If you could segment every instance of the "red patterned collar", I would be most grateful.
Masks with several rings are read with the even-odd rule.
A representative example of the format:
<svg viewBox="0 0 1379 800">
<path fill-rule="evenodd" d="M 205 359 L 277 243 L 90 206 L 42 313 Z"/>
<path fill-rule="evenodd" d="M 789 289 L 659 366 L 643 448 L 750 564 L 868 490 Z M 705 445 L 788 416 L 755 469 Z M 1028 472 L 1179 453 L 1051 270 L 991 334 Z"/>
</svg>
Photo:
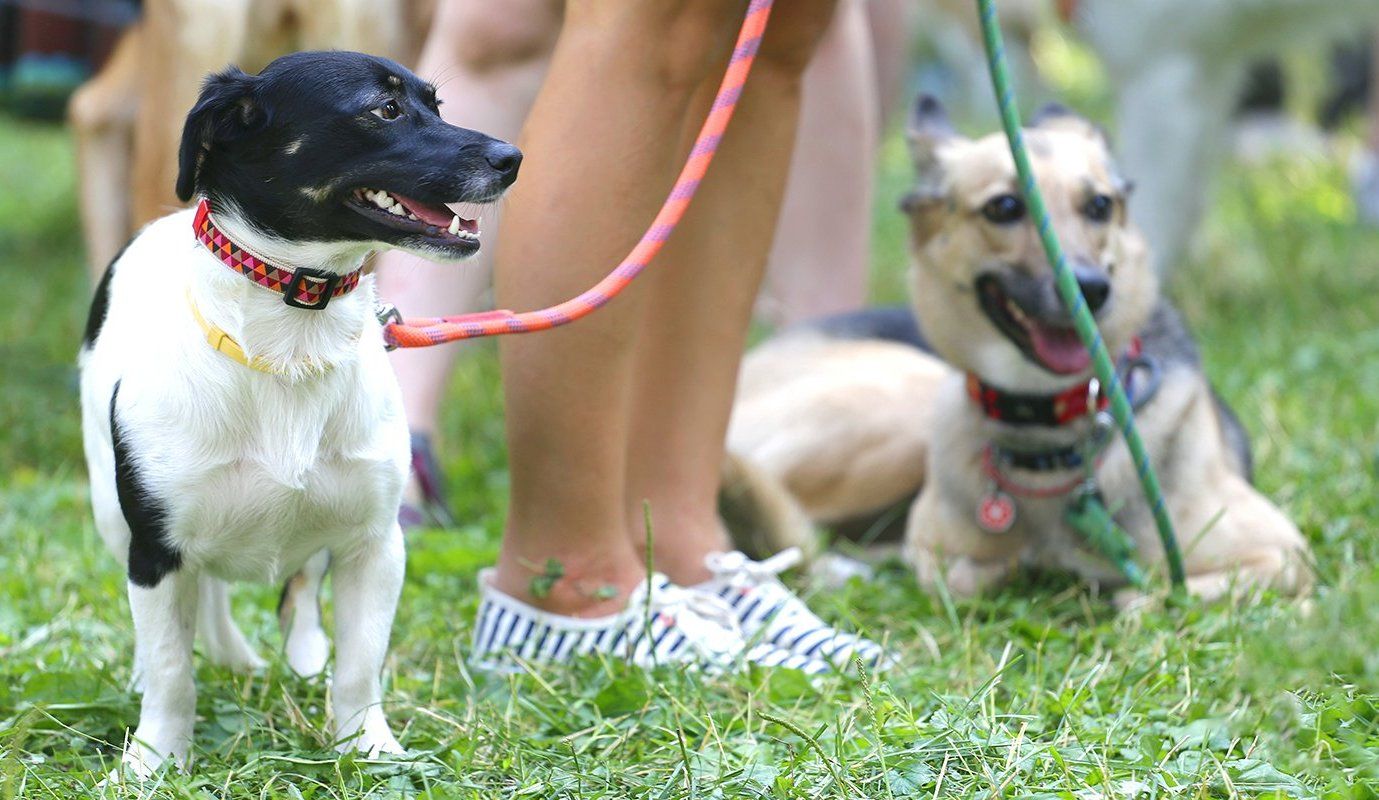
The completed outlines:
<svg viewBox="0 0 1379 800">
<path fill-rule="evenodd" d="M 202 198 L 197 207 L 193 227 L 196 238 L 215 256 L 227 266 L 265 288 L 283 295 L 284 303 L 293 307 L 311 310 L 325 309 L 332 298 L 347 294 L 356 288 L 362 273 L 362 268 L 343 275 L 315 269 L 301 268 L 291 271 L 269 264 L 234 242 L 212 222 L 209 200 Z"/>
<path fill-rule="evenodd" d="M 1105 409 L 1110 401 L 1106 393 L 1098 391 L 1094 393 L 1091 379 L 1054 395 L 1027 394 L 1005 391 L 984 382 L 976 375 L 969 372 L 967 376 L 967 391 L 969 396 L 988 418 L 1013 426 L 1061 426 L 1090 415 L 1093 401 L 1097 411 Z M 1122 360 L 1123 364 L 1139 358 L 1141 354 L 1141 341 L 1135 337 Z"/>
</svg>

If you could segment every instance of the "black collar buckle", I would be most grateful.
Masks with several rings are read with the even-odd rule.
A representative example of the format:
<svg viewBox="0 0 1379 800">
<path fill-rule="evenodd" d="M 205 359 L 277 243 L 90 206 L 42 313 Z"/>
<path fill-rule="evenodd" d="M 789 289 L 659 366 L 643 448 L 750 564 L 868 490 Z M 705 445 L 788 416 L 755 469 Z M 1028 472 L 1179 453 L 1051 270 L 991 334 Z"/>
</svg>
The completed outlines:
<svg viewBox="0 0 1379 800">
<path fill-rule="evenodd" d="M 326 308 L 343 276 L 330 272 L 302 267 L 295 270 L 283 291 L 284 303 L 290 307 L 312 310 L 322 310 Z M 297 293 L 305 294 L 309 299 L 305 301 L 297 299 Z"/>
</svg>

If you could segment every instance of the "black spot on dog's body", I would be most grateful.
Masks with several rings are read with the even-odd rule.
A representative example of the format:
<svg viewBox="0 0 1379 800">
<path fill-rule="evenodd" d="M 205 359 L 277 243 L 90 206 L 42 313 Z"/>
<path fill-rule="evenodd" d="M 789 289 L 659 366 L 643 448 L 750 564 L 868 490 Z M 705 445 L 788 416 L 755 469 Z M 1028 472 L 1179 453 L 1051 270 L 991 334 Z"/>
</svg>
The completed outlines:
<svg viewBox="0 0 1379 800">
<path fill-rule="evenodd" d="M 112 392 L 110 404 L 110 421 L 115 463 L 115 474 L 117 494 L 123 515 L 130 530 L 128 565 L 129 580 L 136 585 L 146 588 L 155 587 L 167 574 L 181 568 L 181 554 L 166 543 L 167 508 L 143 486 L 127 442 L 121 432 L 116 415 L 116 406 L 120 385 L 118 381 Z"/>
<path fill-rule="evenodd" d="M 83 348 L 88 349 L 93 345 L 103 326 L 107 315 L 110 299 L 110 286 L 115 266 L 133 241 L 132 239 L 123 246 L 107 266 L 95 290 L 89 311 L 82 342 Z"/>
</svg>

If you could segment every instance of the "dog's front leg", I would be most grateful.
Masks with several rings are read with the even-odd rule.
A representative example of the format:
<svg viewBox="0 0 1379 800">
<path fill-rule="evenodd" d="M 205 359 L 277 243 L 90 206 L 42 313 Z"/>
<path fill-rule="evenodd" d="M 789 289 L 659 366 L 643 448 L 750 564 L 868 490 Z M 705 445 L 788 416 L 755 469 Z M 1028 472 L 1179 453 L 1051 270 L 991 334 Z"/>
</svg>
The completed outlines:
<svg viewBox="0 0 1379 800">
<path fill-rule="evenodd" d="M 336 657 L 333 686 L 333 708 L 337 746 L 341 750 L 355 749 L 373 756 L 382 753 L 402 754 L 404 750 L 391 733 L 382 707 L 381 674 L 397 603 L 404 576 L 404 548 L 401 528 L 395 522 L 386 534 L 369 538 L 364 545 L 337 556 L 334 564 Z"/>
<path fill-rule="evenodd" d="M 166 574 L 151 587 L 129 582 L 128 591 L 136 638 L 136 663 L 142 672 L 144 689 L 138 726 L 123 756 L 123 764 L 136 778 L 147 778 L 169 757 L 184 768 L 189 762 L 196 696 L 192 658 L 198 595 L 198 576 L 190 570 L 178 569 Z"/>
<path fill-rule="evenodd" d="M 990 534 L 983 531 L 973 522 L 973 512 L 964 510 L 946 497 L 942 485 L 932 484 L 925 487 L 912 507 L 907 523 L 904 555 L 916 572 L 917 581 L 928 591 L 936 591 L 941 584 L 954 596 L 971 597 L 1003 583 L 1016 565 L 1023 538 L 1013 531 L 1002 534 Z"/>
</svg>

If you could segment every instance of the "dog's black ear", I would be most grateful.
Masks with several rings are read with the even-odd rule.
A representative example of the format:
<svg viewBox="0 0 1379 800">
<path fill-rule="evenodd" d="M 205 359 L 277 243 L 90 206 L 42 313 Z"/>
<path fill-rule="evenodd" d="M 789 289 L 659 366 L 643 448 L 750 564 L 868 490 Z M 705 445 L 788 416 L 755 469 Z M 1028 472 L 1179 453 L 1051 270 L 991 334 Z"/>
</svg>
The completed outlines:
<svg viewBox="0 0 1379 800">
<path fill-rule="evenodd" d="M 915 99 L 907 124 L 907 141 L 916 170 L 922 184 L 938 182 L 940 165 L 938 151 L 945 145 L 961 138 L 952 124 L 945 109 L 940 101 L 931 95 L 923 94 Z"/>
<path fill-rule="evenodd" d="M 1080 133 L 1109 146 L 1109 137 L 1103 128 L 1058 102 L 1050 102 L 1039 109 L 1030 119 L 1027 126 L 1032 129 L 1051 130 L 1062 130 Z"/>
<path fill-rule="evenodd" d="M 235 67 L 230 67 L 221 72 L 209 75 L 203 85 L 198 101 L 189 114 L 185 124 L 179 152 L 179 172 L 176 184 L 176 195 L 184 202 L 190 200 L 196 189 L 204 161 L 216 143 L 230 141 L 256 129 L 264 123 L 266 115 L 255 97 L 255 89 L 259 79 Z"/>
</svg>

